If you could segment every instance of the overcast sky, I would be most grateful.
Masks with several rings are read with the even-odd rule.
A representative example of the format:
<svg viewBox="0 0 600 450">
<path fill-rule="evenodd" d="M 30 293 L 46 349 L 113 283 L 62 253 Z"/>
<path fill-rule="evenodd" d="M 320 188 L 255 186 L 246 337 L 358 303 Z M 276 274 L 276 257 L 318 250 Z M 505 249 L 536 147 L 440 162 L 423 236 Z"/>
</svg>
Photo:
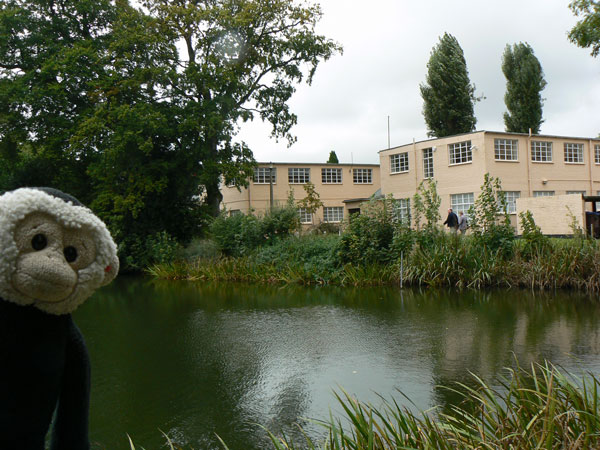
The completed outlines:
<svg viewBox="0 0 600 450">
<path fill-rule="evenodd" d="M 592 57 L 588 49 L 581 49 L 568 41 L 567 33 L 577 21 L 568 6 L 570 0 L 411 0 L 372 0 L 365 2 L 346 0 L 320 0 L 324 15 L 317 31 L 343 45 L 345 52 L 319 65 L 312 86 L 300 85 L 290 104 L 299 121 L 292 131 L 299 140 L 288 149 L 286 141 L 277 142 L 269 137 L 271 128 L 259 120 L 244 125 L 238 139 L 247 142 L 259 162 L 325 162 L 333 149 L 342 163 L 379 163 L 378 151 L 388 147 L 388 115 L 391 147 L 427 139 L 427 129 L 423 118 L 419 84 L 424 81 L 431 51 L 445 31 L 457 38 L 464 52 L 471 82 L 476 85 L 476 95 L 485 95 L 485 99 L 476 104 L 477 130 L 503 131 L 505 79 L 501 70 L 501 57 L 506 45 L 521 42 L 530 44 L 542 66 L 548 84 L 542 93 L 544 98 L 542 134 L 584 137 L 596 137 L 600 132 L 600 60 Z"/>
</svg>

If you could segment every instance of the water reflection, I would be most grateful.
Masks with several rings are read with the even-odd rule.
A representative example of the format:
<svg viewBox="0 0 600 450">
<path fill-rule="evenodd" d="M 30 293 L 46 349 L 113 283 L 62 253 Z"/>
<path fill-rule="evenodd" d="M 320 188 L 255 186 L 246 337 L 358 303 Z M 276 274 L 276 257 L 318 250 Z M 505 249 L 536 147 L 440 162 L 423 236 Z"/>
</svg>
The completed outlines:
<svg viewBox="0 0 600 450">
<path fill-rule="evenodd" d="M 342 414 L 331 392 L 341 387 L 365 401 L 381 402 L 375 392 L 403 401 L 397 390 L 404 392 L 423 410 L 435 404 L 446 408 L 458 399 L 440 387 L 458 381 L 470 383 L 469 370 L 490 380 L 517 359 L 524 365 L 547 358 L 574 371 L 590 370 L 597 373 L 600 363 L 597 300 L 567 293 L 534 295 L 524 291 L 488 291 L 484 292 L 418 291 L 383 288 L 310 288 L 161 282 L 123 277 L 100 291 L 76 312 L 75 319 L 86 336 L 93 366 L 91 433 L 96 448 L 128 449 L 126 433 L 147 450 L 158 448 L 164 443 L 159 429 L 198 449 L 219 448 L 216 433 L 233 449 L 265 448 L 265 436 L 256 423 L 294 433 L 293 424 L 307 418 L 327 418 L 330 407 L 335 414 Z"/>
</svg>

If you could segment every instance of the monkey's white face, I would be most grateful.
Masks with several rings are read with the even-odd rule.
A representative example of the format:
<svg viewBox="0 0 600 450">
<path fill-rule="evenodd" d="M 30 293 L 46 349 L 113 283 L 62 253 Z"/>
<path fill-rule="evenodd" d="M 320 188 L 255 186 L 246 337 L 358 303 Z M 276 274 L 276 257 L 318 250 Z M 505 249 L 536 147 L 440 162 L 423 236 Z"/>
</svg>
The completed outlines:
<svg viewBox="0 0 600 450">
<path fill-rule="evenodd" d="M 0 295 L 3 299 L 24 305 L 32 305 L 41 310 L 53 314 L 69 314 L 99 287 L 109 283 L 118 274 L 119 264 L 115 245 L 104 223 L 88 209 L 82 206 L 76 206 L 39 190 L 24 188 L 0 196 Z"/>
<path fill-rule="evenodd" d="M 71 229 L 63 227 L 50 216 L 43 213 L 32 213 L 17 224 L 14 235 L 19 253 L 15 272 L 12 278 L 12 284 L 14 289 L 38 302 L 46 302 L 55 303 L 63 301 L 72 294 L 78 281 L 78 271 L 88 266 L 95 260 L 96 250 L 92 233 L 84 229 Z"/>
</svg>

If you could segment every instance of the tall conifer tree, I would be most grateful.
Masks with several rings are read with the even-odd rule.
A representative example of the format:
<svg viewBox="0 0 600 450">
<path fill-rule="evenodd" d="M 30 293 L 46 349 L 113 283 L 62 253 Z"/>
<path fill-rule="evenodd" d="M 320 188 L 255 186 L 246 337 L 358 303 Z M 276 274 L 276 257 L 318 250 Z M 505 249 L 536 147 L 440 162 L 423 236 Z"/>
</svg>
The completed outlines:
<svg viewBox="0 0 600 450">
<path fill-rule="evenodd" d="M 446 32 L 433 49 L 427 66 L 428 70 L 426 82 L 420 85 L 421 95 L 424 101 L 423 110 L 424 118 L 428 128 L 428 136 L 439 137 L 469 132 L 475 129 L 476 119 L 474 113 L 474 103 L 478 100 L 475 96 L 475 86 L 470 82 L 463 52 L 456 38 Z"/>
<path fill-rule="evenodd" d="M 504 120 L 506 131 L 526 133 L 530 130 L 535 134 L 539 133 L 540 127 L 543 122 L 542 111 L 543 100 L 541 96 L 541 92 L 547 84 L 544 78 L 542 68 L 531 47 L 526 43 L 519 43 L 512 46 L 507 45 L 502 58 L 502 69 L 507 81 L 505 97 L 505 101 L 508 111 L 504 113 Z"/>
</svg>

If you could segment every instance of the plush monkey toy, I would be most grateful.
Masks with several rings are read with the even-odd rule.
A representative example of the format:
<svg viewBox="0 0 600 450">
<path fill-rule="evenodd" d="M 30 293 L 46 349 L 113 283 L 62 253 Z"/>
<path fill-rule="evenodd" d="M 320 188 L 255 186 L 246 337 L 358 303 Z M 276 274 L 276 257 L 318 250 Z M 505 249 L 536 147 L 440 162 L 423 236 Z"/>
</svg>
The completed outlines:
<svg viewBox="0 0 600 450">
<path fill-rule="evenodd" d="M 99 287 L 108 283 L 116 276 L 119 266 L 115 245 L 104 223 L 73 197 L 51 188 L 23 188 L 0 195 L 0 450 L 42 450 L 55 411 L 51 440 L 51 450 L 89 450 L 88 420 L 90 385 L 89 359 L 84 341 L 70 314 Z"/>
</svg>

